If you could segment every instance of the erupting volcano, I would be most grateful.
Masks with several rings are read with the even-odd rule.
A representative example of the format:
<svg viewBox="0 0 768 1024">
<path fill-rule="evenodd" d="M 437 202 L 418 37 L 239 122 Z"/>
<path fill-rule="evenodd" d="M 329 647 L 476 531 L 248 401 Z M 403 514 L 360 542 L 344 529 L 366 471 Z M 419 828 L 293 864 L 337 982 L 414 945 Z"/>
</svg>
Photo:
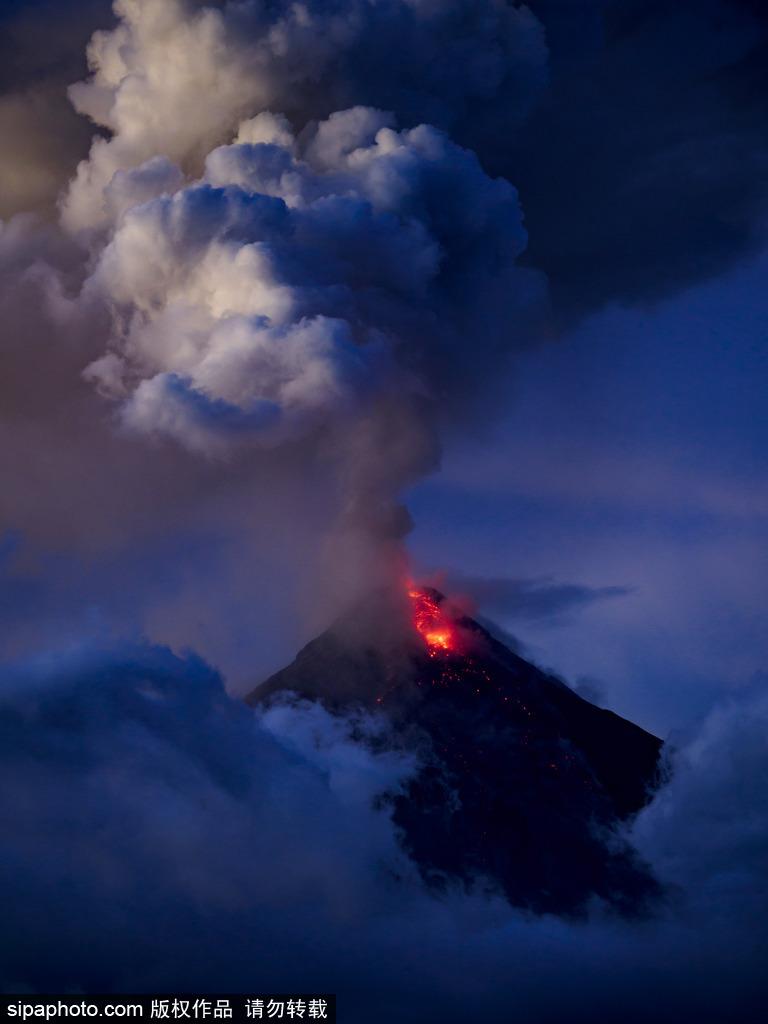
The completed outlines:
<svg viewBox="0 0 768 1024">
<path fill-rule="evenodd" d="M 301 651 L 294 662 L 254 690 L 248 699 L 252 705 L 286 697 L 290 693 L 321 701 L 335 713 L 361 707 L 387 716 L 391 744 L 417 750 L 421 766 L 404 791 L 388 798 L 402 844 L 431 886 L 480 886 L 501 891 L 511 903 L 538 912 L 575 914 L 595 895 L 626 914 L 640 912 L 657 894 L 657 885 L 621 834 L 621 826 L 644 805 L 657 779 L 660 741 L 635 725 L 584 700 L 561 681 L 521 658 L 474 620 L 455 610 L 436 589 L 409 585 L 406 594 L 379 593 L 364 601 Z"/>
<path fill-rule="evenodd" d="M 455 637 L 452 625 L 441 610 L 438 599 L 428 589 L 419 589 L 410 584 L 408 593 L 413 603 L 414 611 L 414 623 L 419 633 L 423 636 L 431 656 L 435 656 L 442 652 L 451 651 L 455 645 Z"/>
</svg>

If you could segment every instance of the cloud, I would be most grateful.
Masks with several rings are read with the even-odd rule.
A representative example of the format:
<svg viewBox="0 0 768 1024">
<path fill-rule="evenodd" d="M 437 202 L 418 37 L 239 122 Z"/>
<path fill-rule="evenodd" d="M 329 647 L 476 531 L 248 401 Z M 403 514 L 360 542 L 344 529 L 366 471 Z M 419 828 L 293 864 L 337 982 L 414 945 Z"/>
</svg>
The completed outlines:
<svg viewBox="0 0 768 1024">
<path fill-rule="evenodd" d="M 502 366 L 541 296 L 541 280 L 516 265 L 527 241 L 516 193 L 509 181 L 487 177 L 475 155 L 427 124 L 398 132 L 389 113 L 359 106 L 339 111 L 296 134 L 285 116 L 263 112 L 240 123 L 234 141 L 207 152 L 198 179 L 171 163 L 172 144 L 135 167 L 128 157 L 99 195 L 100 234 L 91 236 L 92 269 L 78 300 L 87 308 L 108 309 L 113 323 L 107 349 L 85 369 L 85 378 L 120 405 L 122 427 L 151 437 L 172 439 L 199 455 L 245 461 L 251 448 L 307 446 L 327 457 L 346 509 L 338 527 L 348 551 L 335 557 L 338 564 L 358 562 L 358 585 L 369 586 L 401 561 L 394 550 L 409 524 L 397 501 L 403 488 L 437 463 L 440 425 L 482 389 L 491 366 Z M 86 173 L 96 189 L 98 159 L 93 157 Z M 214 44 L 195 19 L 208 47 Z"/>
<path fill-rule="evenodd" d="M 58 195 L 76 169 L 78 161 L 87 155 L 92 135 L 86 122 L 77 116 L 66 96 L 66 86 L 86 73 L 85 48 L 88 38 L 97 24 L 110 24 L 110 0 L 82 0 L 64 5 L 52 0 L 32 0 L 23 3 L 9 0 L 0 6 L 0 137 L 3 141 L 0 165 L 0 219 L 21 211 L 52 211 Z"/>
<path fill-rule="evenodd" d="M 176 658 L 166 650 L 134 647 L 104 656 L 76 651 L 54 665 L 42 658 L 19 675 L 6 673 L 3 682 L 4 755 L 24 776 L 3 786 L 3 802 L 15 824 L 3 845 L 3 889 L 16 877 L 18 900 L 3 929 L 3 984 L 27 977 L 32 984 L 106 983 L 113 965 L 123 960 L 129 933 L 138 942 L 136 962 L 117 970 L 127 985 L 137 984 L 136 968 L 153 947 L 169 969 L 209 961 L 213 935 L 228 924 L 241 930 L 249 919 L 256 948 L 281 931 L 281 906 L 289 914 L 356 916 L 366 899 L 355 895 L 355 872 L 364 888 L 380 857 L 399 862 L 392 832 L 369 805 L 377 788 L 394 786 L 410 764 L 390 753 L 377 759 L 358 746 L 355 765 L 347 766 L 345 733 L 316 707 L 311 716 L 312 736 L 324 739 L 311 762 L 271 738 L 281 732 L 278 719 L 261 728 L 248 711 L 227 699 L 217 675 L 196 657 Z M 101 951 L 56 961 L 55 950 L 64 934 L 78 941 L 89 932 Z M 202 948 L 183 940 L 179 925 L 196 921 L 208 932 Z M 235 947 L 230 940 L 214 971 L 223 970 Z M 167 923 L 157 933 L 145 924 L 159 917 Z M 283 864 L 277 873 L 272 859 L 278 852 Z M 295 714 L 300 725 L 308 716 L 300 707 Z M 76 907 L 88 908 L 88 926 Z"/>
<path fill-rule="evenodd" d="M 521 579 L 478 577 L 460 574 L 451 574 L 448 579 L 448 585 L 452 593 L 466 596 L 484 612 L 512 620 L 548 620 L 556 623 L 562 616 L 600 601 L 625 596 L 631 593 L 631 589 L 623 586 L 611 586 L 595 587 L 571 583 L 559 583 L 550 579 Z"/>
<path fill-rule="evenodd" d="M 457 0 L 439 4 L 401 0 L 385 6 L 354 0 L 330 3 L 224 3 L 214 7 L 171 0 L 118 0 L 115 8 L 120 20 L 115 31 L 95 34 L 88 55 L 94 76 L 70 90 L 75 107 L 112 132 L 112 138 L 95 140 L 89 160 L 82 164 L 65 204 L 65 219 L 72 228 L 96 227 L 103 220 L 101 193 L 116 170 L 136 167 L 160 151 L 195 174 L 209 150 L 232 135 L 241 119 L 269 110 L 286 115 L 299 127 L 355 105 L 393 109 L 406 128 L 437 119 L 446 130 L 459 118 L 495 131 L 489 111 L 504 110 L 508 123 L 526 110 L 546 74 L 546 51 L 541 27 L 527 8 Z"/>
<path fill-rule="evenodd" d="M 740 0 L 680 0 L 673 5 L 644 0 L 605 0 L 576 7 L 547 0 L 533 0 L 530 6 L 546 27 L 551 57 L 551 79 L 546 95 L 522 128 L 485 159 L 494 173 L 512 173 L 520 191 L 531 236 L 529 259 L 549 276 L 557 319 L 567 323 L 612 302 L 639 305 L 665 298 L 700 280 L 710 279 L 751 255 L 764 244 L 768 198 L 763 170 L 768 154 L 763 126 L 768 98 L 762 73 L 768 51 L 768 24 L 763 7 Z M 561 167 L 567 153 L 567 174 Z"/>
<path fill-rule="evenodd" d="M 573 689 L 581 696 L 585 699 L 598 706 L 605 706 L 606 700 L 605 686 L 600 680 L 590 676 L 580 676 L 574 681 Z"/>
<path fill-rule="evenodd" d="M 393 370 L 393 359 L 430 369 L 425 386 L 434 391 L 441 385 L 439 368 L 463 360 L 456 320 L 465 328 L 484 317 L 489 278 L 517 291 L 524 302 L 528 289 L 527 275 L 515 276 L 514 262 L 525 244 L 515 192 L 508 183 L 486 178 L 474 157 L 426 126 L 398 134 L 377 111 L 355 108 L 322 121 L 305 146 L 293 141 L 282 122 L 283 143 L 238 143 L 216 149 L 207 157 L 205 179 L 168 195 L 166 166 L 125 171 L 118 184 L 122 196 L 155 186 L 163 194 L 125 209 L 84 290 L 115 304 L 118 313 L 111 354 L 88 369 L 88 376 L 126 400 L 125 422 L 138 429 L 168 433 L 193 448 L 204 449 L 233 434 L 276 443 L 346 415 L 370 393 L 423 390 L 415 378 Z M 461 284 L 460 303 L 451 293 Z"/>
<path fill-rule="evenodd" d="M 459 0 L 371 4 L 358 0 L 269 4 L 136 0 L 117 4 L 117 27 L 106 0 L 81 0 L 66 11 L 48 0 L 4 8 L 8 52 L 1 54 L 7 84 L 0 117 L 14 127 L 15 153 L 5 162 L 5 214 L 51 201 L 87 145 L 87 127 L 65 106 L 64 85 L 82 76 L 83 46 L 90 28 L 99 28 L 88 51 L 93 75 L 72 88 L 73 101 L 102 128 L 66 199 L 65 220 L 75 228 L 104 223 L 104 192 L 113 176 L 163 153 L 194 176 L 212 147 L 231 138 L 239 122 L 271 110 L 285 114 L 298 129 L 354 105 L 390 110 L 403 128 L 430 122 L 476 153 L 489 173 L 506 175 L 520 188 L 532 237 L 529 261 L 551 279 L 557 322 L 568 322 L 612 301 L 652 301 L 715 274 L 747 255 L 763 240 L 767 197 L 763 188 L 765 91 L 758 76 L 768 44 L 768 28 L 760 6 L 741 0 L 685 0 L 672 7 L 647 0 L 590 0 L 577 8 L 548 0 L 533 0 L 526 6 Z M 568 155 L 568 175 L 561 174 L 563 153 Z"/>
<path fill-rule="evenodd" d="M 768 695 L 757 685 L 752 692 L 718 705 L 707 717 L 697 733 L 678 743 L 671 780 L 648 809 L 642 812 L 632 832 L 643 853 L 651 857 L 666 881 L 684 891 L 696 893 L 695 905 L 718 918 L 731 930 L 734 916 L 743 916 L 741 928 L 756 928 L 767 910 L 763 877 L 768 849 L 768 799 L 761 783 L 768 761 L 766 726 L 768 722 Z"/>
<path fill-rule="evenodd" d="M 625 97 L 631 87 L 666 95 L 648 75 L 685 78 L 713 67 L 719 96 L 728 59 L 745 68 L 761 36 L 743 8 L 713 3 L 698 15 L 686 6 L 673 27 L 707 43 L 699 59 L 691 46 L 678 64 L 639 59 L 666 33 L 667 18 L 653 8 L 638 29 L 612 4 L 585 5 L 578 17 L 544 1 L 529 8 L 461 0 L 374 5 L 353 0 L 331 4 L 191 3 L 125 0 L 112 20 L 103 3 L 83 4 L 64 32 L 55 5 L 38 3 L 36 19 L 15 11 L 9 23 L 22 46 L 6 68 L 12 102 L 38 78 L 50 43 L 61 47 L 53 89 L 65 73 L 77 78 L 84 25 L 102 23 L 89 48 L 92 75 L 72 88 L 73 101 L 97 124 L 92 149 L 61 202 L 64 222 L 91 250 L 58 261 L 48 254 L 68 242 L 47 240 L 45 283 L 26 280 L 23 303 L 8 281 L 13 322 L 27 317 L 23 332 L 40 339 L 68 337 L 53 345 L 61 398 L 48 403 L 54 436 L 61 429 L 60 403 L 76 393 L 83 434 L 109 429 L 108 414 L 82 396 L 72 378 L 88 365 L 87 379 L 122 403 L 124 425 L 214 456 L 253 460 L 250 442 L 294 445 L 309 435 L 334 457 L 342 505 L 400 535 L 407 519 L 396 506 L 398 490 L 438 462 L 438 434 L 469 408 L 485 420 L 498 405 L 496 387 L 508 357 L 530 341 L 542 311 L 543 279 L 520 265 L 524 260 L 545 267 L 568 308 L 602 302 L 601 296 L 573 295 L 556 265 L 570 237 L 593 237 L 592 229 L 570 228 L 568 218 L 624 188 L 628 164 L 619 156 L 595 164 L 606 179 L 589 201 L 571 202 L 578 190 L 559 173 L 562 151 L 577 165 L 581 148 L 545 129 L 552 109 L 563 111 L 580 88 Z M 29 359 L 21 345 L 9 358 L 15 394 L 52 386 L 30 378 Z M 518 195 L 497 173 L 520 185 L 536 249 L 528 258 Z M 606 148 L 629 122 L 611 107 L 612 121 L 600 135 Z M 592 101 L 579 107 L 587 139 L 603 105 Z M 648 203 L 661 187 L 682 192 L 678 179 L 653 176 Z M 719 54 L 711 34 L 719 11 L 729 29 Z M 78 301 L 74 296 L 92 260 L 100 266 Z M 53 135 L 34 131 L 35 143 L 63 151 Z M 650 118 L 641 137 L 643 158 L 655 140 Z M 589 286 L 603 288 L 610 275 L 589 270 Z M 20 182 L 33 183 L 39 163 L 31 158 Z M 659 266 L 659 250 L 649 263 L 637 245 L 638 266 Z M 605 253 L 616 233 L 606 212 Z M 362 454 L 366 436 L 386 448 Z M 579 273 L 589 262 L 580 255 L 568 264 Z M 643 205 L 638 231 L 652 222 Z M 700 119 L 702 145 L 714 145 Z M 626 265 L 610 256 L 612 270 Z"/>
<path fill-rule="evenodd" d="M 504 1013 L 513 991 L 516 1009 L 533 1022 L 624 1018 L 632 1022 L 679 1019 L 683 1011 L 703 1021 L 751 1021 L 764 989 L 759 968 L 765 925 L 765 803 L 759 782 L 765 771 L 765 700 L 756 697 L 718 710 L 676 753 L 671 779 L 637 821 L 631 837 L 669 888 L 670 899 L 657 917 L 636 923 L 605 916 L 598 908 L 582 923 L 519 915 L 490 897 L 428 893 L 400 849 L 377 794 L 401 784 L 415 764 L 410 754 L 387 749 L 375 718 L 336 719 L 313 703 L 277 706 L 260 719 L 224 695 L 219 677 L 198 658 L 134 644 L 105 654 L 83 648 L 64 656 L 43 655 L 2 675 L 2 794 L 6 815 L 0 872 L 4 894 L 2 982 L 6 988 L 109 990 L 206 987 L 235 991 L 258 988 L 328 988 L 339 992 L 342 1019 L 385 1020 L 395 1007 L 406 1022 L 437 1014 L 448 1021 Z"/>
<path fill-rule="evenodd" d="M 25 320 L 28 334 L 73 336 L 68 353 L 100 395 L 118 400 L 121 427 L 232 464 L 256 461 L 249 448 L 283 446 L 291 462 L 298 447 L 314 446 L 337 482 L 345 540 L 335 547 L 338 565 L 358 560 L 365 578 L 375 574 L 377 545 L 401 538 L 409 525 L 397 494 L 438 460 L 439 419 L 466 402 L 524 333 L 523 322 L 542 296 L 542 280 L 515 265 L 527 241 L 515 190 L 508 182 L 486 176 L 476 156 L 420 120 L 431 108 L 458 109 L 476 95 L 522 113 L 543 78 L 546 59 L 539 26 L 527 10 L 456 2 L 446 5 L 399 3 L 387 9 L 365 3 L 294 5 L 216 4 L 124 0 L 115 4 L 116 23 L 94 33 L 87 53 L 92 75 L 69 90 L 74 105 L 99 127 L 90 151 L 61 200 L 62 223 L 76 242 L 65 261 L 56 261 L 35 241 L 33 267 L 19 269 L 29 294 L 20 302 L 14 280 L 6 280 L 12 320 Z M 390 98 L 407 113 L 405 130 L 397 131 L 398 115 L 366 104 L 360 83 L 382 56 L 384 38 L 401 39 L 401 59 Z M 52 407 L 73 398 L 99 431 L 106 416 L 68 379 Z M 453 50 L 464 61 L 446 63 L 442 51 Z M 441 60 L 424 61 L 431 49 Z"/>
</svg>

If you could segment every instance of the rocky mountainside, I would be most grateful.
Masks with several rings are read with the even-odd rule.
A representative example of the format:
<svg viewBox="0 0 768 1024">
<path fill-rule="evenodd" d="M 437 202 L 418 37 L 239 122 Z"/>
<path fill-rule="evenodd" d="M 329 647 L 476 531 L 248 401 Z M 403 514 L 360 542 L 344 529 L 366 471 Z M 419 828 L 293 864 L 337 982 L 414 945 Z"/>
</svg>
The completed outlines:
<svg viewBox="0 0 768 1024">
<path fill-rule="evenodd" d="M 585 700 L 559 680 L 520 657 L 477 622 L 457 610 L 436 589 L 412 587 L 404 597 L 380 594 L 364 602 L 299 652 L 294 662 L 268 679 L 246 698 L 255 705 L 291 691 L 339 711 L 360 707 L 387 715 L 390 742 L 418 748 L 422 766 L 403 793 L 391 797 L 392 815 L 403 844 L 430 886 L 442 887 L 454 882 L 501 890 L 512 904 L 540 913 L 577 914 L 596 896 L 624 913 L 640 913 L 657 894 L 657 885 L 622 837 L 618 828 L 644 805 L 657 779 L 661 741 L 636 725 Z"/>
</svg>

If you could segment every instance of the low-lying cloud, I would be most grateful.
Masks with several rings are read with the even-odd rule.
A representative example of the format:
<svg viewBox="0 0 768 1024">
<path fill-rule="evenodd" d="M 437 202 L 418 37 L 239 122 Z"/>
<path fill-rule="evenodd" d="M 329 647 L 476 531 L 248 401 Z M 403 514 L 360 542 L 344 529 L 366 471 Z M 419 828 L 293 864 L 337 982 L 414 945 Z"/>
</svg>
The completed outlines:
<svg viewBox="0 0 768 1024">
<path fill-rule="evenodd" d="M 207 989 L 320 988 L 339 990 L 343 1020 L 384 1020 L 394 1009 L 403 1021 L 505 1016 L 512 1001 L 525 1020 L 652 1019 L 751 1020 L 761 988 L 758 967 L 765 928 L 765 801 L 759 783 L 766 769 L 766 705 L 762 698 L 721 708 L 672 756 L 672 777 L 632 828 L 632 839 L 667 889 L 666 905 L 651 919 L 627 923 L 596 907 L 584 922 L 522 916 L 493 897 L 428 893 L 402 851 L 378 794 L 397 788 L 415 767 L 414 755 L 386 747 L 382 724 L 371 718 L 337 719 L 314 703 L 281 704 L 260 717 L 225 695 L 219 677 L 199 659 L 139 645 L 106 654 L 82 650 L 65 658 L 41 657 L 2 675 L 2 795 L 6 823 L 1 844 L 4 905 L 2 986 L 8 990 L 168 990 L 195 987 L 204 976 Z"/>
<path fill-rule="evenodd" d="M 511 620 L 541 620 L 558 623 L 564 617 L 596 602 L 627 596 L 633 591 L 625 586 L 605 586 L 597 587 L 574 583 L 561 582 L 551 579 L 515 579 L 496 577 L 478 577 L 461 574 L 451 574 L 448 578 L 448 585 L 451 593 L 468 597 L 482 612 Z"/>
</svg>

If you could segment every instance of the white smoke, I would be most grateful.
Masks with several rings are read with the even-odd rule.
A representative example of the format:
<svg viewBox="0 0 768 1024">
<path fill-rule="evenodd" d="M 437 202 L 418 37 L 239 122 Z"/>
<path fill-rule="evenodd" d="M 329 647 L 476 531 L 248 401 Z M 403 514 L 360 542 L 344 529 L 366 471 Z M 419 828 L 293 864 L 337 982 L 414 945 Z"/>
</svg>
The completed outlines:
<svg viewBox="0 0 768 1024">
<path fill-rule="evenodd" d="M 69 89 L 73 105 L 97 126 L 89 154 L 59 198 L 61 241 L 34 245 L 35 287 L 23 267 L 24 293 L 7 277 L 3 283 L 14 322 L 36 322 L 41 337 L 67 338 L 54 355 L 75 373 L 68 386 L 87 413 L 77 420 L 91 445 L 113 411 L 126 445 L 152 437 L 154 458 L 171 460 L 174 446 L 269 487 L 265 450 L 278 450 L 286 466 L 319 465 L 340 523 L 331 554 L 334 566 L 365 579 L 375 572 L 372 561 L 391 566 L 410 520 L 398 503 L 405 487 L 438 463 L 442 424 L 501 374 L 504 360 L 529 334 L 527 320 L 544 294 L 541 276 L 517 264 L 527 242 L 517 193 L 509 181 L 491 178 L 467 143 L 474 130 L 494 134 L 500 110 L 510 127 L 526 112 L 545 78 L 547 58 L 541 25 L 527 9 L 492 0 L 287 2 L 168 0 L 116 0 L 114 27 L 94 33 L 87 51 L 92 75 Z M 83 380 L 106 401 L 97 406 L 80 386 Z M 64 268 L 51 255 L 60 247 L 69 253 Z M 26 365 L 28 347 L 19 344 L 19 360 Z M 23 234 L 20 221 L 5 234 Z"/>
<path fill-rule="evenodd" d="M 94 35 L 88 52 L 93 77 L 71 88 L 74 105 L 109 133 L 97 137 L 61 202 L 62 225 L 90 252 L 89 273 L 79 300 L 84 309 L 107 309 L 113 325 L 104 351 L 84 369 L 84 377 L 117 406 L 122 427 L 140 435 L 170 439 L 195 453 L 222 460 L 246 457 L 251 449 L 311 444 L 328 464 L 340 490 L 345 553 L 333 548 L 337 565 L 356 563 L 362 579 L 398 561 L 396 546 L 410 521 L 397 502 L 404 487 L 437 463 L 441 417 L 453 418 L 477 381 L 500 375 L 507 352 L 519 346 L 543 291 L 539 276 L 517 264 L 527 242 L 517 193 L 509 181 L 489 177 L 474 154 L 416 115 L 455 111 L 486 94 L 521 109 L 529 102 L 545 60 L 536 22 L 527 11 L 490 1 L 479 5 L 404 1 L 386 5 L 352 2 L 335 5 L 232 3 L 210 6 L 171 0 L 117 0 L 117 27 Z M 369 95 L 359 60 L 381 63 L 387 40 L 402 35 L 399 62 L 376 76 L 375 96 L 393 101 L 404 127 L 393 113 L 355 100 Z M 447 65 L 451 52 L 464 63 Z"/>
<path fill-rule="evenodd" d="M 541 26 L 528 9 L 490 0 L 394 0 L 383 5 L 362 0 L 306 0 L 302 2 L 235 0 L 214 6 L 183 0 L 116 0 L 117 28 L 93 35 L 88 54 L 93 78 L 72 87 L 70 96 L 78 109 L 112 134 L 94 141 L 89 159 L 82 163 L 64 204 L 65 223 L 72 229 L 96 228 L 105 222 L 104 191 L 117 171 L 137 166 L 161 152 L 194 174 L 213 146 L 230 138 L 240 119 L 269 109 L 286 112 L 302 126 L 309 120 L 360 103 L 397 109 L 411 124 L 434 119 L 443 127 L 469 113 L 468 106 L 503 107 L 508 120 L 527 108 L 545 76 L 546 52 Z"/>
<path fill-rule="evenodd" d="M 525 243 L 516 195 L 509 183 L 487 179 L 473 156 L 427 126 L 399 133 L 388 126 L 391 116 L 356 107 L 324 120 L 303 144 L 296 141 L 284 120 L 262 114 L 240 126 L 239 138 L 262 139 L 215 148 L 206 158 L 204 177 L 172 192 L 182 172 L 160 156 L 133 170 L 119 171 L 105 190 L 116 224 L 85 290 L 103 295 L 115 310 L 115 328 L 109 352 L 86 372 L 107 393 L 124 400 L 123 421 L 137 430 L 169 434 L 192 449 L 213 453 L 250 438 L 269 445 L 289 440 L 359 411 L 372 395 L 394 391 L 402 399 L 423 389 L 413 372 L 428 353 L 451 362 L 452 327 L 441 324 L 443 275 L 455 268 L 463 277 L 462 316 L 476 319 L 486 298 L 486 281 L 477 281 L 476 262 L 514 286 L 514 261 Z M 465 249 L 478 254 L 470 266 L 460 266 Z M 483 256 L 489 242 L 496 242 L 489 258 Z"/>
</svg>

